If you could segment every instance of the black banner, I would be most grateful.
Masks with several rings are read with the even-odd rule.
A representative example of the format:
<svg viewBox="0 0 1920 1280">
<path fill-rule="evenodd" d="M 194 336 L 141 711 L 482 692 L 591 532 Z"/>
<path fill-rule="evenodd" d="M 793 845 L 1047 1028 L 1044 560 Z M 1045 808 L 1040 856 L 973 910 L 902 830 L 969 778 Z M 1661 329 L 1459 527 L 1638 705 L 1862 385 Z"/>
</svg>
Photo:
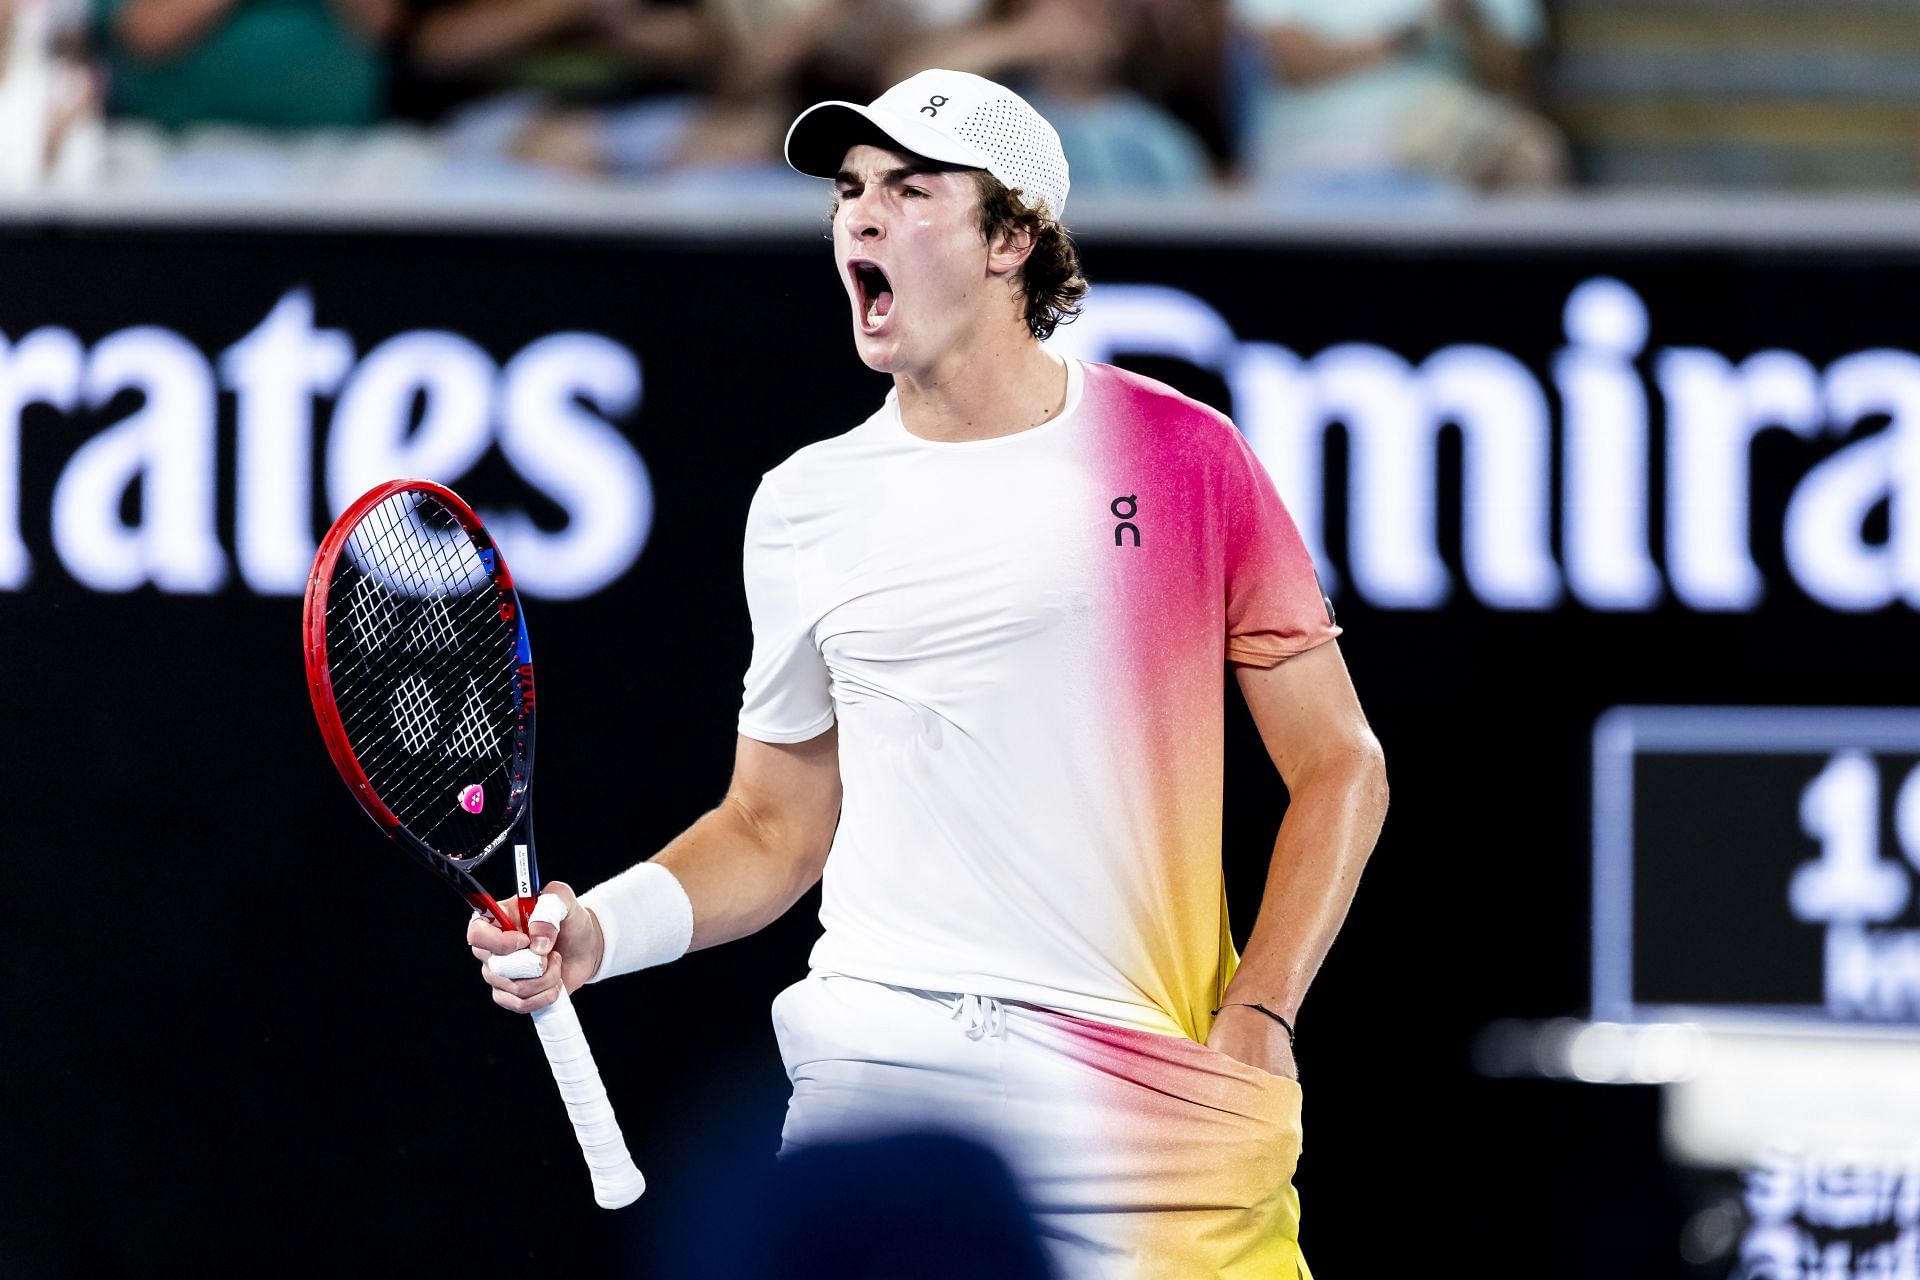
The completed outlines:
<svg viewBox="0 0 1920 1280">
<path fill-rule="evenodd" d="M 413 472 L 452 485 L 487 515 L 521 578 L 542 673 L 541 832 L 544 870 L 581 888 L 656 850 L 724 792 L 750 635 L 738 576 L 742 519 L 759 474 L 800 446 L 863 420 L 888 386 L 856 361 L 826 243 L 814 234 L 678 240 L 506 233 L 14 226 L 0 230 L 0 633 L 12 678 L 6 766 L 16 933 L 8 957 L 0 1271 L 13 1276 L 143 1273 L 222 1259 L 282 1271 L 310 1258 L 375 1270 L 572 1264 L 689 1276 L 688 1233 L 751 1217 L 728 1178 L 772 1151 L 786 1092 L 766 1005 L 805 970 L 812 900 L 758 937 L 584 994 L 578 1004 L 651 1192 L 623 1216 L 596 1211 L 530 1027 L 491 1008 L 460 939 L 465 910 L 383 844 L 332 774 L 306 702 L 297 632 L 307 559 L 333 513 L 375 480 Z M 1920 343 L 1903 306 L 1920 252 L 1315 247 L 1104 236 L 1083 246 L 1095 294 L 1058 346 L 1146 371 L 1236 415 L 1320 554 L 1357 687 L 1388 753 L 1394 810 L 1351 917 L 1299 1020 L 1309 1139 L 1300 1175 L 1308 1256 L 1323 1275 L 1403 1274 L 1405 1257 L 1463 1252 L 1482 1275 L 1726 1274 L 1727 1258 L 1689 1269 L 1675 1247 L 1689 1198 L 1660 1159 L 1650 1094 L 1475 1080 L 1465 1046 L 1488 1019 L 1585 1012 L 1591 979 L 1590 782 L 1595 721 L 1620 704 L 1908 705 L 1920 562 Z M 1248 929 L 1285 796 L 1243 711 L 1231 720 L 1227 863 L 1238 932 Z M 1792 920 L 1784 893 L 1705 893 L 1751 874 L 1737 843 L 1682 863 L 1707 899 Z M 1821 850 L 1784 807 L 1768 849 L 1770 885 Z M 1643 940 L 1681 992 L 1686 948 Z M 1770 987 L 1816 1003 L 1823 978 L 1810 968 Z"/>
</svg>

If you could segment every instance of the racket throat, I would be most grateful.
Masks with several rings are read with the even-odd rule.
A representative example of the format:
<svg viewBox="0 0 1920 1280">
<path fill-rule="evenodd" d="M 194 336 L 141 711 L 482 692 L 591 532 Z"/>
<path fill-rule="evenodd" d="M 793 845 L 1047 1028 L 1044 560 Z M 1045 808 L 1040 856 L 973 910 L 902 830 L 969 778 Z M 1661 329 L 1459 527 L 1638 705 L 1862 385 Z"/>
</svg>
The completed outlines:
<svg viewBox="0 0 1920 1280">
<path fill-rule="evenodd" d="M 525 930 L 536 902 L 538 887 L 538 875 L 530 841 L 520 837 L 513 844 L 516 885 L 520 915 L 520 927 Z"/>
</svg>

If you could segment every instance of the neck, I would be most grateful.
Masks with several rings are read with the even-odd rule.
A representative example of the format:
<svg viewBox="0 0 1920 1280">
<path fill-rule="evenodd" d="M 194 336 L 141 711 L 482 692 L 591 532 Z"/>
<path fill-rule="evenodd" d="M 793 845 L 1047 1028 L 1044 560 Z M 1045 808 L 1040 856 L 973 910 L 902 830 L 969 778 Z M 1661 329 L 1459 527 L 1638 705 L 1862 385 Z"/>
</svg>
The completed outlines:
<svg viewBox="0 0 1920 1280">
<path fill-rule="evenodd" d="M 902 421 L 909 432 L 924 439 L 943 442 L 974 441 L 1018 433 L 1049 421 L 1065 408 L 1066 366 L 1022 327 L 983 334 L 981 340 L 949 353 L 930 370 L 896 373 L 895 382 Z"/>
</svg>

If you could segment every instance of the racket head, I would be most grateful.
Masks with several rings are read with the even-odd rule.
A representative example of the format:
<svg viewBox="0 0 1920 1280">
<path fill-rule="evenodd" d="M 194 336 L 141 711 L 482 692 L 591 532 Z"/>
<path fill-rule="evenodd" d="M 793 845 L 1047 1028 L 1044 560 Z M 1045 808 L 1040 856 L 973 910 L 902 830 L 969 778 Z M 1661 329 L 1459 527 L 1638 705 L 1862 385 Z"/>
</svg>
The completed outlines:
<svg viewBox="0 0 1920 1280">
<path fill-rule="evenodd" d="M 523 613 L 507 564 L 476 514 L 452 491 L 428 480 L 387 481 L 364 494 L 339 516 L 321 543 L 308 584 L 304 615 L 305 655 L 310 697 L 329 755 L 362 810 L 478 908 L 505 920 L 470 873 L 525 823 L 529 811 L 535 723 L 533 667 Z"/>
</svg>

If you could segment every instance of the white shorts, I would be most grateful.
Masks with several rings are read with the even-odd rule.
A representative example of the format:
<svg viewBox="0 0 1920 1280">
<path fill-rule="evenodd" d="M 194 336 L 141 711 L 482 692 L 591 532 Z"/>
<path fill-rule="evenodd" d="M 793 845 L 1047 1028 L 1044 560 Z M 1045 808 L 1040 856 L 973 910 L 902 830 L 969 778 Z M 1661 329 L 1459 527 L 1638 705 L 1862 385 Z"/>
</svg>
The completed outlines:
<svg viewBox="0 0 1920 1280">
<path fill-rule="evenodd" d="M 1192 1041 L 983 997 L 917 991 L 817 971 L 775 998 L 772 1017 L 792 1089 L 781 1151 L 908 1130 L 941 1130 L 966 1136 L 996 1151 L 1012 1169 L 1056 1267 L 1067 1280 L 1186 1280 L 1206 1276 L 1312 1280 L 1297 1246 L 1299 1203 L 1291 1182 L 1301 1150 L 1301 1092 L 1295 1081 L 1264 1072 Z"/>
</svg>

